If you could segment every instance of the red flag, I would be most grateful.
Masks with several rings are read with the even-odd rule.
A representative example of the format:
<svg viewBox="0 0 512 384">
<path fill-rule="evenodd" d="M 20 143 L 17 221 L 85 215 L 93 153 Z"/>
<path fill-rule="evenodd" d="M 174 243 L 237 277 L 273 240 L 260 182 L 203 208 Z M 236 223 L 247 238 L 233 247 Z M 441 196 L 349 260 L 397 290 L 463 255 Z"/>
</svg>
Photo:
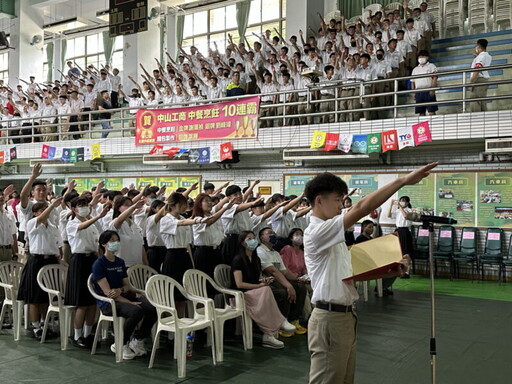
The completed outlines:
<svg viewBox="0 0 512 384">
<path fill-rule="evenodd" d="M 225 143 L 221 144 L 221 149 L 220 160 L 223 161 L 227 159 L 232 159 L 232 143 L 230 142 Z"/>
<path fill-rule="evenodd" d="M 161 154 L 163 150 L 163 146 L 161 145 L 154 145 L 152 149 L 150 150 L 149 155 L 160 154 Z"/>
<path fill-rule="evenodd" d="M 431 134 L 428 121 L 427 121 L 412 125 L 412 129 L 415 145 L 417 146 L 425 142 L 430 142 L 432 141 Z"/>
<path fill-rule="evenodd" d="M 391 131 L 382 132 L 382 152 L 385 152 L 391 150 L 398 150 L 398 143 L 397 134 L 396 130 L 389 130 Z"/>
<path fill-rule="evenodd" d="M 327 133 L 326 135 L 325 144 L 323 150 L 326 151 L 331 151 L 335 149 L 337 149 L 339 140 L 339 134 L 337 133 Z"/>
<path fill-rule="evenodd" d="M 179 152 L 180 148 L 175 148 L 173 147 L 166 150 L 163 150 L 162 153 L 166 154 L 171 158 L 173 157 Z"/>
<path fill-rule="evenodd" d="M 48 158 L 48 154 L 49 152 L 50 146 L 46 145 L 42 145 L 41 158 L 46 159 Z"/>
<path fill-rule="evenodd" d="M 5 162 L 4 155 L 4 151 L 0 151 L 0 164 L 3 164 Z"/>
</svg>

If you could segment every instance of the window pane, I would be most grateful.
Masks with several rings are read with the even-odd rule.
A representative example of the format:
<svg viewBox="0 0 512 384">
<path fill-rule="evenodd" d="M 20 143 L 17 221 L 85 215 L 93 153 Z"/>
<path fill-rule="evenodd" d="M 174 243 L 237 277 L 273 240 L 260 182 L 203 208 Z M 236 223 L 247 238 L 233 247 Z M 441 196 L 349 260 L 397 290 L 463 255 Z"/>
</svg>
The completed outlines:
<svg viewBox="0 0 512 384">
<path fill-rule="evenodd" d="M 92 56 L 87 57 L 87 62 L 86 60 L 87 65 L 93 64 L 96 68 L 101 69 L 98 61 L 98 56 L 96 55 Z"/>
<path fill-rule="evenodd" d="M 200 36 L 202 37 L 195 38 L 194 41 L 194 45 L 203 55 L 207 55 L 208 49 L 208 45 L 207 36 Z"/>
<path fill-rule="evenodd" d="M 259 26 L 255 27 L 247 28 L 246 33 L 247 40 L 251 43 L 251 50 L 253 47 L 253 43 L 257 41 L 260 41 L 260 39 L 258 39 L 251 33 L 256 33 L 259 37 L 261 34 L 261 28 L 262 27 Z"/>
<path fill-rule="evenodd" d="M 228 29 L 237 28 L 236 15 L 236 7 L 235 5 L 231 5 L 226 7 L 226 29 Z"/>
<path fill-rule="evenodd" d="M 193 40 L 191 39 L 184 39 L 182 43 L 182 45 L 183 49 L 187 52 L 189 52 L 189 47 L 193 45 Z"/>
<path fill-rule="evenodd" d="M 79 58 L 78 58 L 74 60 L 78 65 L 79 66 L 83 69 L 85 69 L 85 58 L 83 57 Z"/>
<path fill-rule="evenodd" d="M 249 25 L 257 24 L 261 22 L 261 0 L 252 0 L 250 9 L 249 18 Z"/>
<path fill-rule="evenodd" d="M 282 17 L 285 17 L 286 15 L 286 7 L 287 3 L 286 0 L 282 0 L 282 14 L 281 12 Z"/>
<path fill-rule="evenodd" d="M 264 12 L 262 12 L 262 21 L 274 20 L 279 18 L 280 16 L 280 0 L 263 0 L 263 6 Z"/>
<path fill-rule="evenodd" d="M 72 40 L 68 40 L 67 45 L 67 49 L 66 54 L 68 58 L 72 58 L 76 56 L 75 53 L 75 39 L 70 39 Z"/>
<path fill-rule="evenodd" d="M 222 8 L 212 9 L 210 12 L 210 32 L 225 30 L 225 24 L 226 18 L 225 9 L 223 6 Z"/>
<path fill-rule="evenodd" d="M 201 11 L 203 12 L 198 12 L 194 14 L 194 22 L 193 27 L 194 33 L 195 35 L 207 33 L 207 27 L 208 29 L 207 21 L 208 23 L 207 16 L 207 11 Z"/>
<path fill-rule="evenodd" d="M 74 39 L 75 41 L 75 51 L 73 56 L 81 56 L 86 54 L 85 49 L 85 37 L 81 37 Z"/>
<path fill-rule="evenodd" d="M 99 52 L 98 47 L 98 36 L 96 35 L 89 35 L 91 36 L 87 36 L 87 54 L 95 54 Z"/>
<path fill-rule="evenodd" d="M 115 45 L 114 50 L 122 50 L 123 48 L 123 36 L 117 36 L 115 39 Z"/>
<path fill-rule="evenodd" d="M 225 48 L 227 44 L 226 40 L 227 36 L 226 36 L 225 32 L 223 32 L 219 34 L 214 34 L 210 35 L 210 48 L 215 51 L 215 48 L 214 41 L 218 47 L 219 53 L 223 54 L 225 52 Z"/>
<path fill-rule="evenodd" d="M 116 68 L 120 71 L 124 70 L 123 69 L 123 52 L 121 51 L 115 51 L 112 57 L 112 68 Z"/>
<path fill-rule="evenodd" d="M 183 36 L 186 37 L 192 36 L 193 34 L 193 27 L 194 23 L 193 18 L 193 14 L 190 14 L 185 16 L 184 27 L 184 32 Z"/>
</svg>

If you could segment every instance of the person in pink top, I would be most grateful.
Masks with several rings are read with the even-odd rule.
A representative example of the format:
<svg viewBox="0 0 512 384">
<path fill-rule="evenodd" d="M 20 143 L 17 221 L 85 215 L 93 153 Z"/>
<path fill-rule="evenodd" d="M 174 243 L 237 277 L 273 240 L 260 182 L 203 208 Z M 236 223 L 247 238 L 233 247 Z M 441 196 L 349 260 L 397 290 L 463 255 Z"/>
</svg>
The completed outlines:
<svg viewBox="0 0 512 384">
<path fill-rule="evenodd" d="M 283 262 L 288 269 L 299 277 L 307 273 L 304 257 L 303 244 L 303 233 L 302 229 L 298 228 L 293 228 L 290 232 L 288 238 L 291 244 L 292 245 L 285 245 L 280 252 Z"/>
</svg>

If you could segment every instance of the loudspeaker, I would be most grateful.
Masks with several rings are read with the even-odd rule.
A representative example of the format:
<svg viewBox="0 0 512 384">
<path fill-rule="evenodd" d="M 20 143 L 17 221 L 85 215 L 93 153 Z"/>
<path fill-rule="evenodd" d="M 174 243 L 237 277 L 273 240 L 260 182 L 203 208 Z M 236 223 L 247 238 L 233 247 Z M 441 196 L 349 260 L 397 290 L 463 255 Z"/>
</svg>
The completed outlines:
<svg viewBox="0 0 512 384">
<path fill-rule="evenodd" d="M 9 47 L 9 42 L 5 33 L 6 32 L 2 32 L 4 31 L 0 32 L 0 46 Z"/>
</svg>

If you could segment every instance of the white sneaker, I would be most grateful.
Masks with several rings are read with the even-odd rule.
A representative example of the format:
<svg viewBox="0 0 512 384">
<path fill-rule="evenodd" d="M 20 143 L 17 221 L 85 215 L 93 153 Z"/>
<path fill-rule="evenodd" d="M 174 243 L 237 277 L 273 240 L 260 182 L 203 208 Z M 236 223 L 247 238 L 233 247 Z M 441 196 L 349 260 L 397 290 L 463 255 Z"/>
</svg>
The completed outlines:
<svg viewBox="0 0 512 384">
<path fill-rule="evenodd" d="M 132 351 L 128 345 L 123 345 L 122 352 L 122 356 L 123 360 L 131 360 L 135 358 L 136 356 L 136 354 Z M 115 354 L 116 352 L 115 343 L 111 345 L 111 351 Z"/>
<path fill-rule="evenodd" d="M 280 349 L 284 348 L 284 343 L 276 339 L 273 335 L 265 334 L 263 336 L 262 343 L 263 347 L 266 347 L 276 349 Z"/>
<path fill-rule="evenodd" d="M 282 324 L 280 330 L 286 333 L 288 333 L 295 334 L 296 330 L 296 327 L 285 319 Z"/>
<path fill-rule="evenodd" d="M 130 349 L 134 352 L 136 356 L 143 356 L 147 354 L 147 351 L 144 344 L 144 340 L 139 340 L 135 338 L 133 338 L 128 344 Z"/>
</svg>

